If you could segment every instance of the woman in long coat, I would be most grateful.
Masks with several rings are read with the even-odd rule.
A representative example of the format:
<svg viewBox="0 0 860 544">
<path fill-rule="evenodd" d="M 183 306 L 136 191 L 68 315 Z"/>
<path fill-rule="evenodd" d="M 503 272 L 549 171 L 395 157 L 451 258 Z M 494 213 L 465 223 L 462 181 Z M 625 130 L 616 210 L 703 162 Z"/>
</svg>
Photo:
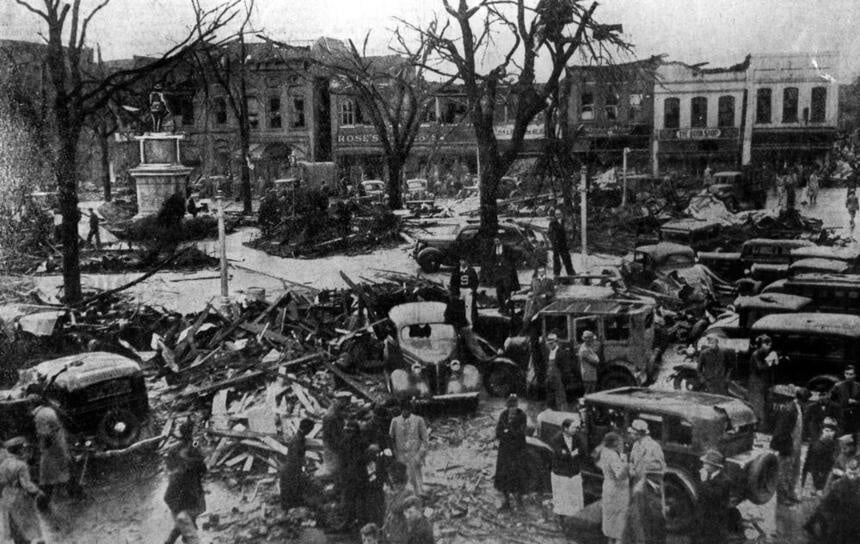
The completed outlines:
<svg viewBox="0 0 860 544">
<path fill-rule="evenodd" d="M 499 446 L 494 484 L 504 497 L 503 503 L 500 509 L 505 510 L 511 507 L 509 494 L 515 495 L 518 505 L 522 506 L 522 496 L 528 489 L 526 434 L 527 419 L 525 413 L 517 407 L 518 399 L 516 395 L 511 395 L 507 401 L 507 409 L 500 414 L 496 429 L 496 437 L 499 441 Z"/>
<path fill-rule="evenodd" d="M 581 470 L 583 459 L 587 452 L 587 446 L 579 433 L 580 421 L 570 418 L 562 421 L 562 429 L 550 442 L 553 452 L 551 475 L 551 482 L 553 498 L 553 512 L 559 516 L 562 529 L 566 532 L 570 530 L 570 518 L 580 511 L 584 506 Z"/>
<path fill-rule="evenodd" d="M 610 544 L 616 544 L 621 542 L 626 524 L 630 498 L 629 472 L 627 462 L 623 457 L 621 436 L 611 431 L 605 435 L 599 457 L 598 464 L 603 473 L 602 496 L 601 500 L 602 512 L 602 532 L 608 539 Z"/>
</svg>

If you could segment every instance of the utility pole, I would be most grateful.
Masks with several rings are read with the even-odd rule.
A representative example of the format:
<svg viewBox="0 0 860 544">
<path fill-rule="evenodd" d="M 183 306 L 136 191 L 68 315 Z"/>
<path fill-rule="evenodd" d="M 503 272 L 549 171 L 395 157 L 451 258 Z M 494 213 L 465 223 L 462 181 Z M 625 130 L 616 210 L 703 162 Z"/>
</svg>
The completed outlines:
<svg viewBox="0 0 860 544">
<path fill-rule="evenodd" d="M 229 296 L 226 245 L 226 238 L 224 214 L 223 199 L 223 193 L 219 188 L 216 192 L 216 203 L 218 210 L 218 233 L 219 243 L 220 265 L 220 281 L 222 302 L 225 308 L 229 308 Z"/>
<path fill-rule="evenodd" d="M 581 200 L 580 205 L 581 227 L 581 241 L 582 245 L 581 256 L 581 267 L 582 273 L 586 273 L 587 265 L 587 193 L 586 189 L 587 179 L 587 167 L 583 165 L 580 171 L 581 175 L 580 180 L 580 192 Z"/>
<path fill-rule="evenodd" d="M 623 156 L 622 189 L 622 199 L 621 204 L 622 208 L 625 208 L 627 204 L 627 193 L 628 189 L 627 178 L 627 158 L 630 151 L 630 147 L 625 147 L 623 150 Z"/>
</svg>

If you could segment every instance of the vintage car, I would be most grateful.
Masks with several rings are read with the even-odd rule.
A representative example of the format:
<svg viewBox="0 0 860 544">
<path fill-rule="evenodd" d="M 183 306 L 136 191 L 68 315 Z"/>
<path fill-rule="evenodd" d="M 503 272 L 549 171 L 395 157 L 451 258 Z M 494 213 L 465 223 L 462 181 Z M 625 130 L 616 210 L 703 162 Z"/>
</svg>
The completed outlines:
<svg viewBox="0 0 860 544">
<path fill-rule="evenodd" d="M 764 208 L 766 201 L 766 191 L 763 181 L 758 177 L 737 171 L 726 171 L 714 173 L 714 183 L 707 188 L 709 192 L 724 202 L 729 211 L 736 212 L 743 210 Z"/>
<path fill-rule="evenodd" d="M 12 389 L 0 392 L 0 436 L 7 438 L 13 434 L 29 433 L 32 420 L 29 416 L 41 396 L 55 405 L 69 432 L 94 438 L 107 448 L 118 449 L 125 448 L 137 440 L 149 414 L 149 404 L 143 375 L 139 365 L 131 359 L 110 352 L 88 352 L 46 361 L 22 372 L 19 381 Z"/>
<path fill-rule="evenodd" d="M 781 358 L 773 373 L 775 384 L 790 384 L 806 387 L 817 394 L 827 393 L 840 378 L 846 365 L 856 363 L 860 354 L 860 316 L 843 314 L 798 312 L 773 314 L 765 316 L 753 323 L 746 338 L 718 338 L 720 348 L 733 351 L 740 364 L 737 377 L 743 379 L 748 375 L 749 369 L 748 363 L 755 338 L 764 333 L 772 339 L 774 349 Z"/>
<path fill-rule="evenodd" d="M 655 293 L 666 294 L 675 296 L 682 287 L 681 279 L 690 285 L 700 286 L 708 295 L 715 297 L 722 296 L 723 286 L 734 293 L 731 285 L 719 286 L 714 284 L 710 271 L 697 263 L 696 254 L 689 246 L 667 242 L 654 244 L 639 246 L 630 254 L 624 257 L 620 269 L 621 277 L 628 286 L 645 288 Z"/>
<path fill-rule="evenodd" d="M 860 273 L 860 249 L 856 248 L 840 248 L 829 246 L 812 245 L 790 250 L 790 257 L 792 263 L 802 260 L 809 259 L 822 259 L 830 261 L 838 261 L 845 262 L 848 268 L 845 273 L 853 274 Z"/>
<path fill-rule="evenodd" d="M 444 236 L 419 238 L 411 254 L 424 272 L 436 272 L 443 266 L 456 266 L 462 257 L 476 264 L 492 249 L 492 238 L 483 234 L 478 224 L 471 223 L 456 229 L 452 234 Z M 508 221 L 500 223 L 494 237 L 500 238 L 502 244 L 512 249 L 519 263 L 532 266 L 546 263 L 548 243 L 544 233 L 524 223 Z"/>
<path fill-rule="evenodd" d="M 429 182 L 427 179 L 419 178 L 406 180 L 405 185 L 406 185 L 405 198 L 406 201 L 424 201 L 433 200 L 434 197 L 433 193 L 429 191 Z"/>
<path fill-rule="evenodd" d="M 745 241 L 742 245 L 740 252 L 700 252 L 698 256 L 699 262 L 724 279 L 731 281 L 737 280 L 748 275 L 759 281 L 769 282 L 784 276 L 791 261 L 791 250 L 815 245 L 808 240 L 788 239 L 769 239 L 757 238 Z"/>
<path fill-rule="evenodd" d="M 599 447 L 604 436 L 611 431 L 624 434 L 634 419 L 643 419 L 649 426 L 651 435 L 663 448 L 667 465 L 663 480 L 664 485 L 667 529 L 672 532 L 687 532 L 691 527 L 696 511 L 700 481 L 698 475 L 701 464 L 700 458 L 709 449 L 718 449 L 725 457 L 725 470 L 731 482 L 733 495 L 756 504 L 766 504 L 775 494 L 778 472 L 778 460 L 771 450 L 754 447 L 756 419 L 752 410 L 745 402 L 725 396 L 685 391 L 668 391 L 626 387 L 586 395 L 583 399 L 581 432 L 588 449 L 582 470 L 584 495 L 588 503 L 601 497 L 602 472 L 595 464 L 592 452 Z M 535 432 L 527 440 L 532 480 L 537 488 L 548 489 L 552 450 L 548 443 L 559 431 L 564 420 L 575 415 L 569 412 L 545 411 L 537 416 Z"/>
<path fill-rule="evenodd" d="M 375 201 L 381 201 L 386 193 L 386 185 L 384 181 L 380 180 L 365 180 L 360 183 L 364 195 Z"/>
<path fill-rule="evenodd" d="M 778 293 L 768 293 L 749 296 L 738 296 L 733 303 L 733 311 L 719 316 L 705 331 L 699 343 L 701 345 L 708 337 L 713 336 L 719 338 L 748 338 L 750 327 L 759 319 L 767 315 L 779 313 L 791 313 L 812 311 L 814 307 L 814 302 L 811 298 L 800 296 Z"/>
<path fill-rule="evenodd" d="M 670 242 L 688 246 L 697 251 L 713 249 L 720 243 L 721 224 L 715 221 L 700 220 L 693 218 L 685 218 L 664 223 L 660 228 L 660 241 Z"/>
<path fill-rule="evenodd" d="M 398 398 L 414 398 L 420 402 L 431 403 L 462 402 L 476 408 L 481 387 L 485 384 L 489 394 L 505 394 L 521 389 L 524 379 L 523 369 L 508 358 L 498 356 L 488 346 L 479 344 L 475 337 L 466 338 L 452 325 L 445 322 L 446 304 L 441 302 L 415 302 L 394 306 L 389 313 L 389 319 L 393 327 L 384 344 L 384 355 L 389 393 Z"/>
<path fill-rule="evenodd" d="M 506 353 L 513 361 L 525 358 L 521 346 L 529 345 L 531 350 L 538 350 L 528 355 L 543 357 L 547 352 L 545 340 L 549 332 L 556 332 L 560 344 L 575 354 L 581 342 L 583 332 L 587 330 L 594 333 L 598 342 L 598 353 L 603 361 L 598 374 L 598 386 L 603 389 L 629 385 L 642 385 L 650 382 L 656 371 L 660 353 L 654 342 L 654 304 L 643 300 L 626 298 L 590 298 L 576 297 L 555 300 L 537 312 L 530 325 L 530 337 L 516 337 L 506 344 Z M 581 394 L 581 384 L 578 380 L 568 387 L 574 395 Z M 532 338 L 538 338 L 537 344 L 530 342 Z"/>
<path fill-rule="evenodd" d="M 815 309 L 824 312 L 840 313 L 860 315 L 860 275 L 854 274 L 798 274 L 791 277 L 773 282 L 762 289 L 763 294 L 783 293 L 807 297 L 813 299 Z"/>
</svg>

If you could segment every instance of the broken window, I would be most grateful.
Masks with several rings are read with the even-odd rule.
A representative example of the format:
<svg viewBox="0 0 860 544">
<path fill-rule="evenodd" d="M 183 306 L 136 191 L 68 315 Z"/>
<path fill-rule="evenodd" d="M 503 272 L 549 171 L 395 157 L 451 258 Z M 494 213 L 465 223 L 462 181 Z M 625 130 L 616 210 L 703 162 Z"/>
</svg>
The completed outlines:
<svg viewBox="0 0 860 544">
<path fill-rule="evenodd" d="M 826 116 L 827 87 L 814 87 L 811 92 L 811 113 L 810 122 L 817 123 L 825 122 Z"/>
<path fill-rule="evenodd" d="M 305 128 L 305 103 L 304 98 L 293 98 L 292 103 L 292 114 L 291 118 L 292 124 L 292 128 Z"/>
<path fill-rule="evenodd" d="M 707 127 L 707 110 L 708 106 L 706 97 L 692 97 L 691 104 L 691 127 L 696 128 L 703 128 Z"/>
<path fill-rule="evenodd" d="M 281 106 L 281 100 L 279 96 L 271 96 L 269 99 L 269 128 L 275 129 L 279 129 L 282 127 Z"/>
<path fill-rule="evenodd" d="M 604 110 L 606 115 L 607 120 L 613 121 L 618 119 L 618 107 L 619 97 L 615 92 L 610 90 L 606 95 L 605 102 Z"/>
<path fill-rule="evenodd" d="M 734 126 L 735 106 L 735 99 L 733 96 L 728 95 L 719 97 L 718 106 L 718 127 L 729 127 Z"/>
<path fill-rule="evenodd" d="M 604 320 L 604 336 L 607 341 L 624 341 L 629 339 L 630 335 L 630 319 L 628 315 L 618 315 L 614 317 L 609 317 Z"/>
<path fill-rule="evenodd" d="M 680 124 L 680 99 L 672 97 L 664 99 L 664 128 L 671 129 L 679 128 Z"/>
<path fill-rule="evenodd" d="M 783 102 L 782 123 L 798 123 L 798 100 L 799 92 L 797 87 L 788 87 L 783 90 Z"/>
<path fill-rule="evenodd" d="M 771 112 L 772 90 L 769 88 L 761 88 L 757 90 L 756 105 L 756 123 L 765 124 L 771 123 Z"/>
<path fill-rule="evenodd" d="M 558 336 L 559 340 L 565 341 L 569 339 L 567 323 L 567 316 L 563 315 L 544 315 L 544 325 L 546 333 L 555 332 Z"/>
<path fill-rule="evenodd" d="M 443 104 L 441 115 L 442 115 L 441 123 L 446 124 L 455 124 L 461 121 L 468 112 L 468 107 L 464 102 L 454 99 L 447 99 Z"/>
<path fill-rule="evenodd" d="M 581 107 L 580 116 L 581 120 L 594 120 L 594 97 L 593 93 L 589 92 L 584 92 L 581 96 Z"/>
<path fill-rule="evenodd" d="M 250 129 L 257 129 L 259 126 L 259 100 L 255 97 L 247 97 L 247 112 L 248 124 Z"/>
</svg>

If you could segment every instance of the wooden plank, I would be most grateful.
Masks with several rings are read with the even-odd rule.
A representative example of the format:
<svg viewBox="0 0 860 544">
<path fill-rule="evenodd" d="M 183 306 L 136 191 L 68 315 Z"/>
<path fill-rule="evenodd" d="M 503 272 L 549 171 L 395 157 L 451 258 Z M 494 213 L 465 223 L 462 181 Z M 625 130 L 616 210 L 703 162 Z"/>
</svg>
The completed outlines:
<svg viewBox="0 0 860 544">
<path fill-rule="evenodd" d="M 356 380 L 339 369 L 327 361 L 323 361 L 323 366 L 340 378 L 352 389 L 367 400 L 375 403 L 377 399 L 367 391 L 365 387 Z"/>
<path fill-rule="evenodd" d="M 248 454 L 245 461 L 243 468 L 242 467 L 243 472 L 248 472 L 252 469 L 255 458 L 256 457 L 252 454 Z"/>
<path fill-rule="evenodd" d="M 282 301 L 291 295 L 291 291 L 286 291 L 268 306 L 252 323 L 257 324 L 259 323 L 270 314 L 270 312 L 276 308 Z"/>
<path fill-rule="evenodd" d="M 272 450 L 285 456 L 288 454 L 288 448 L 273 438 L 266 436 L 260 438 L 260 441 L 269 446 Z"/>
<path fill-rule="evenodd" d="M 258 335 L 262 334 L 264 338 L 281 345 L 285 345 L 293 343 L 293 339 L 291 338 L 270 330 L 266 326 L 256 323 L 244 323 L 238 326 L 243 330 Z"/>
<path fill-rule="evenodd" d="M 243 461 L 251 454 L 244 452 L 228 460 L 225 464 L 226 466 L 230 467 L 234 466 Z"/>
</svg>

